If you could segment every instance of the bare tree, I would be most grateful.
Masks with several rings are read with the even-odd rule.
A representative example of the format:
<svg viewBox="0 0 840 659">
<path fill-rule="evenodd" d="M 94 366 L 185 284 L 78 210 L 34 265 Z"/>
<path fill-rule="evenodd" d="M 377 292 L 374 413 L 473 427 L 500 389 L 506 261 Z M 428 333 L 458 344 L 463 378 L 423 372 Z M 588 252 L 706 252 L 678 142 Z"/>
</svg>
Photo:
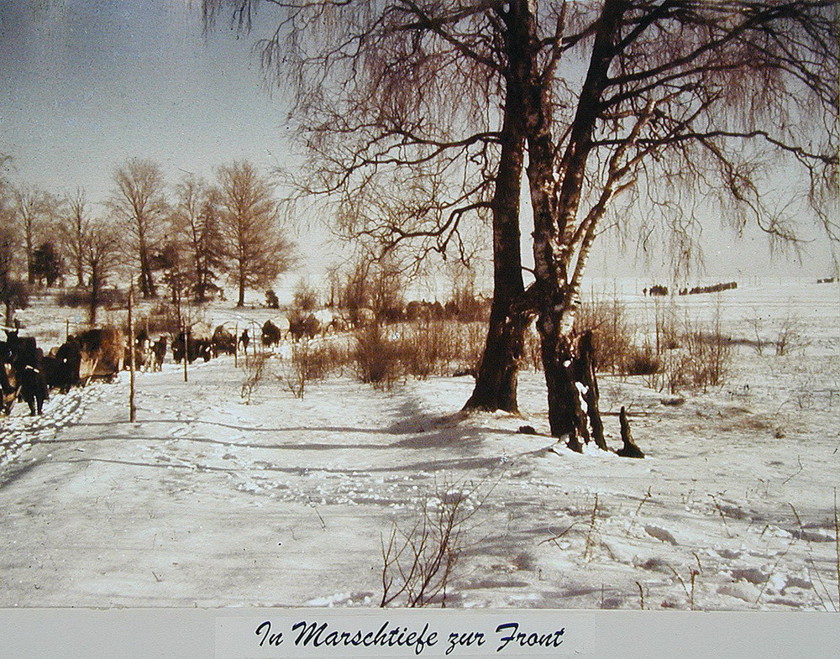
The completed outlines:
<svg viewBox="0 0 840 659">
<path fill-rule="evenodd" d="M 171 225 L 174 241 L 182 247 L 184 260 L 190 263 L 190 286 L 196 302 L 205 302 L 210 294 L 217 290 L 216 278 L 222 264 L 222 253 L 221 238 L 216 206 L 205 183 L 193 175 L 188 175 L 176 186 L 176 201 L 173 211 Z"/>
<path fill-rule="evenodd" d="M 276 81 L 291 83 L 299 134 L 309 148 L 309 159 L 298 182 L 301 196 L 325 195 L 333 200 L 338 229 L 344 237 L 368 242 L 382 254 L 402 246 L 418 261 L 435 254 L 451 254 L 466 261 L 471 256 L 462 235 L 466 224 L 492 220 L 494 263 L 494 298 L 484 357 L 468 407 L 516 411 L 516 376 L 527 314 L 519 307 L 524 287 L 520 254 L 519 201 L 525 138 L 518 73 L 507 66 L 507 50 L 519 47 L 514 34 L 506 35 L 504 3 L 487 1 L 468 4 L 397 0 L 385 3 L 365 1 L 351 3 L 333 1 L 296 3 L 264 2 L 277 7 L 277 28 L 259 44 L 265 69 Z M 203 7 L 209 25 L 224 8 L 230 9 L 232 24 L 239 29 L 250 29 L 259 0 L 204 0 Z"/>
<path fill-rule="evenodd" d="M 168 211 L 168 207 L 164 192 L 165 184 L 162 172 L 158 164 L 150 160 L 132 159 L 122 166 L 117 168 L 113 175 L 115 188 L 108 202 L 110 208 L 123 231 L 125 239 L 124 244 L 129 257 L 136 259 L 139 270 L 139 287 L 143 298 L 155 297 L 156 290 L 153 274 L 153 251 L 159 245 Z"/>
<path fill-rule="evenodd" d="M 85 284 L 85 272 L 84 268 L 85 254 L 85 236 L 88 232 L 91 221 L 91 212 L 84 189 L 78 188 L 74 194 L 66 197 L 64 205 L 63 221 L 61 225 L 62 243 L 70 258 L 73 272 L 76 278 L 76 286 L 82 288 Z"/>
<path fill-rule="evenodd" d="M 825 203 L 836 190 L 838 96 L 833 72 L 839 64 L 837 2 L 828 0 L 709 3 L 668 0 L 651 1 L 607 0 L 592 6 L 593 33 L 570 48 L 558 29 L 548 42 L 538 31 L 538 16 L 527 13 L 530 58 L 525 112 L 528 135 L 528 178 L 534 214 L 535 299 L 549 399 L 551 432 L 577 449 L 599 421 L 577 393 L 582 366 L 572 329 L 583 274 L 595 239 L 623 191 L 636 206 L 661 209 L 678 257 L 691 254 L 690 235 L 699 222 L 698 213 L 684 212 L 675 202 L 716 195 L 717 209 L 741 230 L 750 219 L 774 239 L 798 241 L 797 215 L 814 217 L 831 240 L 840 235 Z M 572 48 L 585 53 L 587 67 L 574 94 L 570 121 L 558 121 L 557 85 L 545 85 L 545 80 L 570 80 L 559 72 L 563 54 Z M 805 182 L 796 192 L 808 203 L 772 207 L 769 201 L 773 178 L 783 171 Z"/>
<path fill-rule="evenodd" d="M 6 168 L 12 158 L 0 152 L 0 300 L 5 308 L 5 325 L 10 326 L 13 321 L 14 311 L 17 305 L 17 292 L 21 283 L 14 280 L 15 256 L 18 247 L 18 239 L 14 224 L 14 217 L 12 203 L 12 190 L 6 175 Z"/>
<path fill-rule="evenodd" d="M 55 285 L 58 281 L 63 279 L 65 271 L 64 261 L 55 243 L 48 239 L 35 249 L 31 269 L 41 287 L 46 283 L 47 288 Z"/>
<path fill-rule="evenodd" d="M 260 176 L 251 163 L 235 161 L 231 164 L 219 167 L 217 171 L 217 187 L 215 198 L 228 271 L 238 290 L 237 306 L 244 306 L 246 289 L 261 287 L 271 283 L 277 276 L 289 268 L 292 261 L 292 246 L 279 231 L 277 203 L 273 196 L 272 186 L 265 177 Z"/>
<path fill-rule="evenodd" d="M 120 233 L 118 227 L 102 221 L 91 223 L 87 228 L 84 237 L 83 263 L 86 270 L 89 274 L 89 321 L 91 325 L 97 323 L 97 314 L 101 301 L 103 288 L 120 264 L 121 247 Z"/>
<path fill-rule="evenodd" d="M 368 275 L 371 265 L 370 261 L 362 257 L 357 257 L 354 262 L 348 264 L 347 268 L 337 268 L 332 271 L 333 287 L 337 306 L 355 313 L 364 308 L 370 308 L 372 301 L 368 279 Z"/>
<path fill-rule="evenodd" d="M 383 3 L 330 1 L 290 3 L 265 1 L 277 7 L 276 29 L 259 44 L 265 68 L 294 87 L 294 105 L 311 158 L 304 192 L 330 195 L 341 229 L 379 243 L 383 252 L 410 241 L 420 255 L 459 247 L 461 222 L 489 211 L 492 216 L 495 290 L 487 346 L 470 406 L 515 409 L 515 373 L 523 328 L 533 313 L 538 316 L 552 433 L 576 448 L 598 422 L 596 409 L 582 401 L 580 378 L 593 369 L 579 358 L 580 343 L 571 335 L 581 282 L 595 238 L 609 226 L 630 227 L 633 215 L 641 216 L 642 236 L 653 235 L 655 219 L 681 264 L 692 252 L 705 198 L 717 198 L 717 211 L 730 218 L 736 232 L 752 221 L 772 237 L 795 245 L 803 217 L 811 217 L 831 240 L 840 234 L 829 208 L 836 196 L 838 27 L 837 0 L 733 0 L 721 3 L 696 0 L 603 0 L 587 2 L 389 0 Z M 534 284 L 525 290 L 521 273 L 519 185 L 526 153 L 528 186 L 534 213 Z M 211 18 L 224 6 L 231 8 L 234 25 L 250 29 L 258 0 L 204 0 L 205 14 Z M 798 186 L 791 199 L 772 199 L 773 181 L 790 167 L 787 182 Z"/>
<path fill-rule="evenodd" d="M 371 273 L 370 287 L 371 297 L 371 307 L 379 320 L 393 322 L 401 318 L 405 301 L 405 293 L 406 283 L 402 265 L 394 256 L 390 255 L 375 263 Z"/>
<path fill-rule="evenodd" d="M 27 268 L 27 281 L 29 285 L 33 285 L 37 279 L 33 267 L 35 248 L 39 243 L 41 236 L 50 220 L 52 220 L 57 210 L 57 201 L 53 195 L 39 188 L 28 186 L 16 186 L 13 191 L 13 212 L 22 236 Z"/>
<path fill-rule="evenodd" d="M 0 153 L 0 282 L 7 280 L 12 274 L 14 250 L 16 234 L 14 230 L 14 217 L 12 197 L 12 189 L 7 176 L 7 167 L 11 160 L 10 156 Z"/>
<path fill-rule="evenodd" d="M 357 249 L 351 258 L 341 267 L 334 268 L 330 273 L 331 298 L 334 305 L 349 311 L 351 322 L 356 323 L 362 321 L 361 309 L 371 310 L 378 321 L 395 321 L 401 316 L 405 302 L 405 283 L 404 267 L 392 253 L 380 258 L 363 249 Z"/>
<path fill-rule="evenodd" d="M 25 284 L 15 278 L 14 271 L 15 252 L 18 246 L 17 236 L 9 224 L 0 223 L 0 300 L 5 308 L 5 324 L 10 327 L 14 319 L 15 310 L 24 306 L 26 301 L 27 293 Z"/>
</svg>

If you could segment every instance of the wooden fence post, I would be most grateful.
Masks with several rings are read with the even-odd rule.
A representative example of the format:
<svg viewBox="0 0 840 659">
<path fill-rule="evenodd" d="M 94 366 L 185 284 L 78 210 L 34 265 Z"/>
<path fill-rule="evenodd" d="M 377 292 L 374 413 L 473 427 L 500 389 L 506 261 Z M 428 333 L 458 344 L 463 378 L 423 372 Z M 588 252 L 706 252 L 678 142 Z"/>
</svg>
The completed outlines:
<svg viewBox="0 0 840 659">
<path fill-rule="evenodd" d="M 128 328 L 129 332 L 130 370 L 129 410 L 130 422 L 135 422 L 136 418 L 135 395 L 135 371 L 136 367 L 135 360 L 135 343 L 134 332 L 133 309 L 133 284 L 129 288 L 128 305 Z"/>
<path fill-rule="evenodd" d="M 182 327 L 183 327 L 182 332 L 184 339 L 183 343 L 184 351 L 183 359 L 184 373 L 184 382 L 188 382 L 188 355 L 189 337 L 189 333 L 185 322 Z"/>
</svg>

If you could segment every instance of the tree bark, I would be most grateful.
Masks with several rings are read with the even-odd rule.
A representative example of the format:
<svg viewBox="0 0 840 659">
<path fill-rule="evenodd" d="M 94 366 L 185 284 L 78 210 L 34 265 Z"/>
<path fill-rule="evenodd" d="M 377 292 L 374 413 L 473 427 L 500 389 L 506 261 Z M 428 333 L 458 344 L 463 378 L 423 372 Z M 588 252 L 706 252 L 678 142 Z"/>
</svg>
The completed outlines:
<svg viewBox="0 0 840 659">
<path fill-rule="evenodd" d="M 503 16 L 508 27 L 505 44 L 509 63 L 506 80 L 504 115 L 500 138 L 502 148 L 492 203 L 494 283 L 493 299 L 487 337 L 473 392 L 463 409 L 500 410 L 517 413 L 517 375 L 524 342 L 524 333 L 529 321 L 527 311 L 521 308 L 525 290 L 522 276 L 519 213 L 526 131 L 523 119 L 524 107 L 524 82 L 527 71 L 526 42 L 522 35 L 524 2 L 510 2 L 510 10 Z"/>
<path fill-rule="evenodd" d="M 582 451 L 583 444 L 592 441 L 602 450 L 607 450 L 598 403 L 599 397 L 591 337 L 591 332 L 575 335 L 558 334 L 547 331 L 542 337 L 542 353 L 548 391 L 549 421 L 552 436 L 566 439 L 569 448 L 578 452 Z"/>
<path fill-rule="evenodd" d="M 583 385 L 582 397 L 585 404 L 591 438 L 600 449 L 608 450 L 604 435 L 604 430 L 599 408 L 599 390 L 597 382 L 595 355 L 592 340 L 592 331 L 588 330 L 581 335 L 578 344 L 578 356 L 576 362 L 577 370 L 575 374 L 575 380 Z"/>
<path fill-rule="evenodd" d="M 140 249 L 140 261 L 141 269 L 140 278 L 141 292 L 144 298 L 148 299 L 156 297 L 156 291 L 154 283 L 149 252 L 144 243 Z"/>
<path fill-rule="evenodd" d="M 524 332 L 528 322 L 527 315 L 515 311 L 515 304 L 520 302 L 524 292 L 519 251 L 519 239 L 518 216 L 514 218 L 494 211 L 494 292 L 486 341 L 473 392 L 464 409 L 502 410 L 514 413 L 518 412 L 517 395 L 517 375 L 524 342 Z M 517 196 L 519 183 L 517 179 Z"/>
<path fill-rule="evenodd" d="M 582 355 L 580 337 L 574 337 L 572 331 L 577 305 L 577 277 L 570 273 L 575 252 L 574 221 L 579 209 L 585 169 L 592 146 L 592 132 L 598 116 L 597 109 L 614 53 L 612 46 L 621 18 L 629 5 L 625 0 L 605 0 L 598 24 L 591 58 L 562 160 L 558 162 L 552 132 L 554 126 L 552 91 L 542 80 L 535 54 L 537 50 L 533 30 L 530 38 L 532 55 L 525 114 L 528 133 L 529 162 L 527 171 L 534 216 L 534 261 L 539 313 L 537 325 L 542 345 L 542 356 L 548 394 L 549 424 L 553 436 L 567 439 L 569 448 L 579 451 L 590 438 L 590 420 L 597 444 L 606 449 L 597 406 L 597 385 L 591 359 L 591 339 L 584 340 Z"/>
<path fill-rule="evenodd" d="M 97 320 L 97 314 L 100 301 L 100 294 L 102 285 L 99 273 L 94 269 L 91 274 L 91 278 L 90 282 L 91 286 L 89 310 L 89 324 L 92 326 L 96 324 Z"/>
<path fill-rule="evenodd" d="M 240 274 L 238 286 L 238 300 L 236 306 L 237 308 L 241 308 L 245 306 L 245 292 L 246 288 L 245 283 L 245 278 L 244 274 Z"/>
<path fill-rule="evenodd" d="M 501 410 L 514 413 L 518 413 L 517 390 L 517 377 L 519 360 L 521 356 L 524 338 L 524 331 L 528 321 L 527 316 L 512 314 L 509 300 L 498 300 L 494 299 L 484 353 L 479 367 L 473 392 L 463 409 L 478 409 L 490 411 Z"/>
</svg>

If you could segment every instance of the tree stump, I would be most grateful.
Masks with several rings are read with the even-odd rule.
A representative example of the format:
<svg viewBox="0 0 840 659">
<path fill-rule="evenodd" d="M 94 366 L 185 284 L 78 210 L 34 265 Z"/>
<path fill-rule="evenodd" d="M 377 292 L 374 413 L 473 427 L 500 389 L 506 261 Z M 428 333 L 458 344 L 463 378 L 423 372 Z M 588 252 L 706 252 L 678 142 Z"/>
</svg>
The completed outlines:
<svg viewBox="0 0 840 659">
<path fill-rule="evenodd" d="M 621 438 L 623 442 L 622 448 L 617 451 L 618 455 L 623 457 L 638 458 L 644 458 L 645 454 L 634 442 L 631 435 L 629 422 L 627 418 L 626 408 L 622 406 L 620 412 L 620 426 Z"/>
</svg>

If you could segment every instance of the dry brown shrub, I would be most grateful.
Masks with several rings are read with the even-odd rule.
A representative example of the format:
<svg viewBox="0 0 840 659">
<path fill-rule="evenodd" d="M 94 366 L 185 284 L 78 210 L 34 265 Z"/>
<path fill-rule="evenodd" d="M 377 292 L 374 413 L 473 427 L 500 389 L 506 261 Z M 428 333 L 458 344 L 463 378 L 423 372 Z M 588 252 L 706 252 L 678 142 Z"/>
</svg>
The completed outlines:
<svg viewBox="0 0 840 659">
<path fill-rule="evenodd" d="M 454 373 L 476 373 L 482 358 L 486 340 L 487 326 L 485 322 L 470 322 L 457 325 L 458 330 L 456 350 L 450 361 Z"/>
<path fill-rule="evenodd" d="M 450 375 L 456 373 L 474 373 L 480 361 L 483 350 L 486 328 L 483 323 L 465 323 L 451 320 L 447 321 L 440 320 L 410 323 L 401 326 L 397 341 L 397 356 L 402 366 L 404 374 L 421 379 L 434 375 Z"/>
<path fill-rule="evenodd" d="M 245 379 L 242 384 L 240 394 L 246 405 L 250 404 L 254 393 L 263 380 L 269 355 L 266 353 L 256 353 L 245 361 Z"/>
<path fill-rule="evenodd" d="M 378 324 L 372 324 L 356 333 L 355 338 L 356 344 L 354 354 L 358 378 L 363 382 L 373 385 L 376 389 L 391 390 L 401 375 L 401 368 L 397 342 L 393 339 L 387 336 L 385 329 Z"/>
<path fill-rule="evenodd" d="M 483 351 L 486 328 L 483 323 L 466 323 L 450 320 L 426 321 L 386 326 L 371 326 L 357 333 L 355 355 L 358 374 L 361 380 L 388 389 L 400 378 L 409 377 L 424 379 L 433 376 L 443 376 L 476 372 Z"/>
<path fill-rule="evenodd" d="M 614 374 L 623 374 L 628 372 L 627 358 L 632 356 L 635 331 L 627 318 L 624 305 L 616 298 L 611 300 L 587 302 L 580 305 L 575 320 L 575 329 L 579 332 L 591 330 L 593 334 L 593 346 L 598 370 L 609 371 Z"/>
<path fill-rule="evenodd" d="M 447 603 L 447 590 L 454 571 L 466 546 L 467 524 L 479 511 L 494 487 L 484 488 L 485 481 L 475 484 L 468 482 L 450 484 L 445 482 L 420 501 L 413 520 L 406 529 L 394 523 L 387 540 L 382 539 L 382 566 L 381 575 L 382 589 L 381 608 L 397 603 L 408 608 L 425 607 L 436 604 L 444 608 Z"/>
<path fill-rule="evenodd" d="M 647 381 L 648 385 L 661 391 L 666 389 L 672 393 L 687 390 L 706 390 L 710 387 L 717 387 L 723 385 L 730 374 L 732 361 L 732 342 L 720 332 L 720 328 L 716 325 L 711 332 L 703 332 L 697 327 L 688 327 L 686 333 L 680 337 L 681 345 L 679 349 L 666 352 L 661 356 L 663 368 Z"/>
<path fill-rule="evenodd" d="M 451 348 L 450 344 L 451 336 L 446 329 L 446 322 L 419 322 L 402 325 L 394 344 L 395 356 L 400 363 L 404 373 L 419 379 L 424 379 L 432 375 L 440 374 L 441 365 L 447 360 L 447 354 Z"/>
<path fill-rule="evenodd" d="M 652 375 L 660 372 L 663 368 L 663 361 L 650 346 L 645 346 L 641 348 L 635 346 L 631 346 L 623 358 L 623 362 L 621 372 L 626 375 Z"/>
</svg>

